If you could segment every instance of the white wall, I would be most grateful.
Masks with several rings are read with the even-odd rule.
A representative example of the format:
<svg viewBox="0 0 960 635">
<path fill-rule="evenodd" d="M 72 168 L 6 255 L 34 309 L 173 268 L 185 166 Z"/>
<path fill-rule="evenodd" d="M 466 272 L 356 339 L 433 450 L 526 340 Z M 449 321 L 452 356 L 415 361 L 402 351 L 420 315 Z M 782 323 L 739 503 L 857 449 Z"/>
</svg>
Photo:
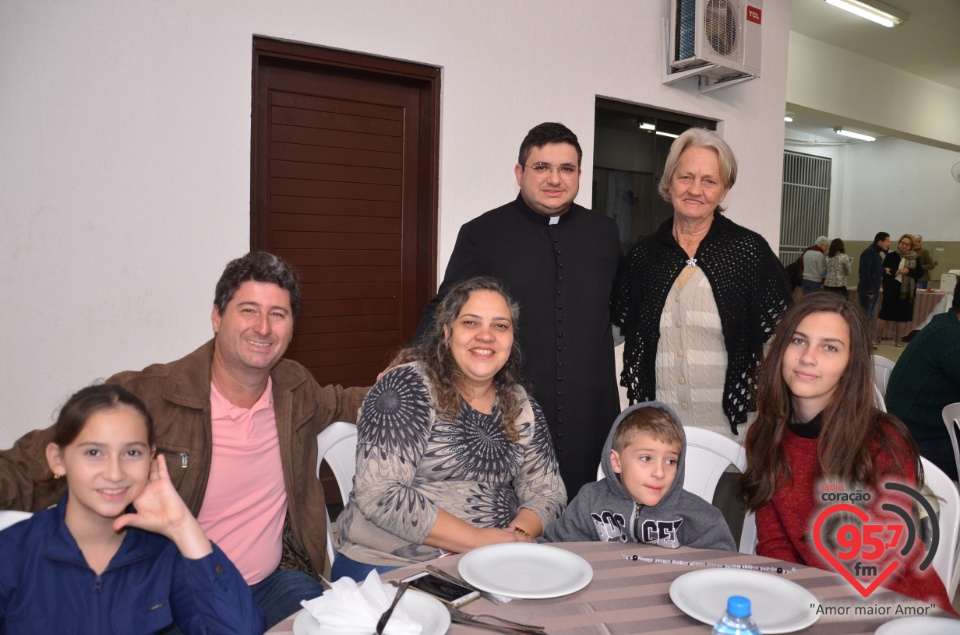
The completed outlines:
<svg viewBox="0 0 960 635">
<path fill-rule="evenodd" d="M 829 236 L 852 240 L 871 241 L 877 232 L 884 231 L 896 236 L 906 233 L 922 234 L 928 243 L 960 240 L 960 184 L 953 179 L 950 172 L 952 166 L 960 161 L 960 153 L 893 138 L 882 138 L 875 142 L 816 147 L 788 144 L 786 149 L 817 156 L 830 157 L 832 161 Z"/>
<path fill-rule="evenodd" d="M 868 130 L 955 151 L 960 151 L 960 90 L 942 85 L 791 31 L 789 35 L 789 66 L 787 100 L 792 111 L 830 114 L 836 124 L 859 126 Z"/>
<path fill-rule="evenodd" d="M 2 322 L 6 336 L 0 380 L 0 448 L 7 447 L 25 431 L 48 424 L 57 407 L 73 390 L 116 371 L 179 358 L 207 339 L 214 284 L 225 263 L 249 248 L 251 66 L 254 33 L 442 66 L 439 271 L 441 275 L 461 223 L 513 197 L 517 191 L 512 171 L 519 142 L 530 127 L 544 120 L 560 120 L 577 132 L 585 150 L 584 173 L 592 172 L 594 100 L 599 95 L 717 119 L 741 162 L 741 177 L 728 199 L 731 217 L 761 232 L 776 249 L 779 227 L 780 179 L 790 2 L 768 2 L 764 8 L 763 78 L 701 96 L 693 79 L 669 86 L 661 84 L 661 20 L 668 13 L 668 0 L 555 1 L 549 4 L 504 0 L 468 4 L 438 0 L 385 1 L 257 0 L 2 0 L 0 14 L 0 289 L 8 303 Z M 590 181 L 585 179 L 579 201 L 590 202 Z"/>
</svg>

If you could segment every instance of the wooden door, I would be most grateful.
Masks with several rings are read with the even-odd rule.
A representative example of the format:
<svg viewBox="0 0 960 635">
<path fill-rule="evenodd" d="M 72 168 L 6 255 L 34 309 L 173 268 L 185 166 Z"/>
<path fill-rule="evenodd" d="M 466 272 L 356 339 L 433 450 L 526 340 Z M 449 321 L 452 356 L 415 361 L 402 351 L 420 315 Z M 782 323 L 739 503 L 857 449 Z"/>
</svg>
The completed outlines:
<svg viewBox="0 0 960 635">
<path fill-rule="evenodd" d="M 394 351 L 408 342 L 417 325 L 422 307 L 435 291 L 436 252 L 439 70 L 432 67 L 264 38 L 254 38 L 254 77 L 251 248 L 275 253 L 294 265 L 301 278 L 302 302 L 288 356 L 309 368 L 320 384 L 371 385 Z"/>
</svg>

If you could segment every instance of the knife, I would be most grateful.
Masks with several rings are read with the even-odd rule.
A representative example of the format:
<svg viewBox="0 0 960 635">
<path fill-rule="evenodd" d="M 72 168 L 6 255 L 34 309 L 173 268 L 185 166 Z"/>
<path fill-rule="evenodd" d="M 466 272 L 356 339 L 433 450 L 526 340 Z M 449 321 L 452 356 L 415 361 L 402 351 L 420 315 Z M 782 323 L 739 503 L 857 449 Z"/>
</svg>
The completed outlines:
<svg viewBox="0 0 960 635">
<path fill-rule="evenodd" d="M 509 635 L 548 635 L 544 630 L 524 629 L 514 628 L 492 624 L 478 620 L 451 614 L 451 622 L 459 624 L 484 629 Z"/>
</svg>

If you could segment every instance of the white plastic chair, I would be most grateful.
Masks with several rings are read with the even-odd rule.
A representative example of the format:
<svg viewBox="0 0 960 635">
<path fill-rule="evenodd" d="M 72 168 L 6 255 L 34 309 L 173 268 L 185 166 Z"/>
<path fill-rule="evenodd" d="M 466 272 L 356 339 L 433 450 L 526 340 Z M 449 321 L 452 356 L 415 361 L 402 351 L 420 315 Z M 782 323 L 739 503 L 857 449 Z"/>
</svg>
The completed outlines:
<svg viewBox="0 0 960 635">
<path fill-rule="evenodd" d="M 353 489 L 353 479 L 356 469 L 357 430 L 355 424 L 344 422 L 333 422 L 318 434 L 317 440 L 318 446 L 318 459 L 316 471 L 318 479 L 320 472 L 320 466 L 323 461 L 327 462 L 333 473 L 340 491 L 342 501 L 346 504 Z M 327 544 L 328 560 L 332 566 L 335 554 L 331 521 L 328 513 L 327 518 Z"/>
<path fill-rule="evenodd" d="M 711 501 L 720 478 L 730 465 L 735 466 L 741 473 L 745 471 L 747 466 L 745 449 L 738 443 L 711 430 L 685 426 L 684 430 L 687 438 L 687 455 L 685 459 L 685 468 L 684 489 L 697 495 L 707 501 Z M 753 512 L 747 512 L 744 518 L 743 529 L 741 534 L 739 552 L 753 554 L 757 543 L 755 519 Z"/>
<path fill-rule="evenodd" d="M 895 365 L 894 362 L 880 355 L 873 355 L 874 377 L 875 386 L 879 389 L 880 394 L 885 398 L 890 375 Z"/>
<path fill-rule="evenodd" d="M 714 493 L 720 478 L 730 465 L 734 465 L 741 473 L 745 471 L 747 466 L 745 450 L 739 443 L 710 430 L 684 426 L 687 444 L 687 453 L 684 459 L 685 465 L 684 489 L 699 496 L 709 502 L 713 500 Z M 747 512 L 744 518 L 743 529 L 741 534 L 739 552 L 750 554 L 755 553 L 757 541 L 754 512 Z M 598 480 L 603 478 L 602 465 L 598 470 Z"/>
<path fill-rule="evenodd" d="M 0 510 L 0 531 L 31 517 L 32 513 L 23 511 L 5 510 Z"/>
<path fill-rule="evenodd" d="M 939 545 L 932 564 L 946 587 L 948 597 L 953 597 L 960 581 L 960 565 L 958 565 L 958 548 L 960 548 L 960 492 L 949 477 L 931 462 L 921 456 L 921 461 L 924 473 L 924 483 L 937 498 L 939 509 L 938 525 L 940 530 Z"/>
<path fill-rule="evenodd" d="M 876 407 L 883 412 L 887 412 L 887 407 L 886 409 L 884 394 L 878 386 L 875 383 L 873 386 L 874 399 Z"/>
<path fill-rule="evenodd" d="M 958 473 L 960 473 L 960 448 L 958 448 L 957 429 L 960 428 L 960 402 L 949 404 L 942 409 L 942 417 L 952 444 L 953 452 L 958 469 Z"/>
</svg>

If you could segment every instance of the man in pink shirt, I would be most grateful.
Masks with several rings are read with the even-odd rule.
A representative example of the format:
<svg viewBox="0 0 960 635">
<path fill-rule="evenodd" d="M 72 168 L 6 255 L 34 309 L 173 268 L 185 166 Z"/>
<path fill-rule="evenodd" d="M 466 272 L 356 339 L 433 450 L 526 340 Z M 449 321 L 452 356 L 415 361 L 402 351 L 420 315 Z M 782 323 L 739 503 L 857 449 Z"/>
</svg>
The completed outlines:
<svg viewBox="0 0 960 635">
<path fill-rule="evenodd" d="M 217 284 L 211 319 L 215 338 L 180 360 L 114 375 L 106 381 L 123 385 L 144 400 L 155 421 L 157 451 L 165 454 L 172 482 L 210 539 L 219 545 L 240 570 L 265 614 L 268 628 L 299 609 L 300 601 L 322 594 L 318 578 L 324 567 L 326 550 L 325 505 L 322 488 L 315 474 L 317 459 L 316 435 L 332 421 L 354 421 L 367 388 L 320 386 L 304 366 L 282 358 L 292 338 L 294 321 L 301 300 L 296 273 L 280 258 L 264 252 L 252 252 L 229 263 Z M 0 508 L 36 511 L 56 502 L 62 493 L 62 481 L 50 489 L 39 486 L 48 476 L 43 454 L 53 429 L 27 433 L 11 450 L 0 452 Z"/>
</svg>

